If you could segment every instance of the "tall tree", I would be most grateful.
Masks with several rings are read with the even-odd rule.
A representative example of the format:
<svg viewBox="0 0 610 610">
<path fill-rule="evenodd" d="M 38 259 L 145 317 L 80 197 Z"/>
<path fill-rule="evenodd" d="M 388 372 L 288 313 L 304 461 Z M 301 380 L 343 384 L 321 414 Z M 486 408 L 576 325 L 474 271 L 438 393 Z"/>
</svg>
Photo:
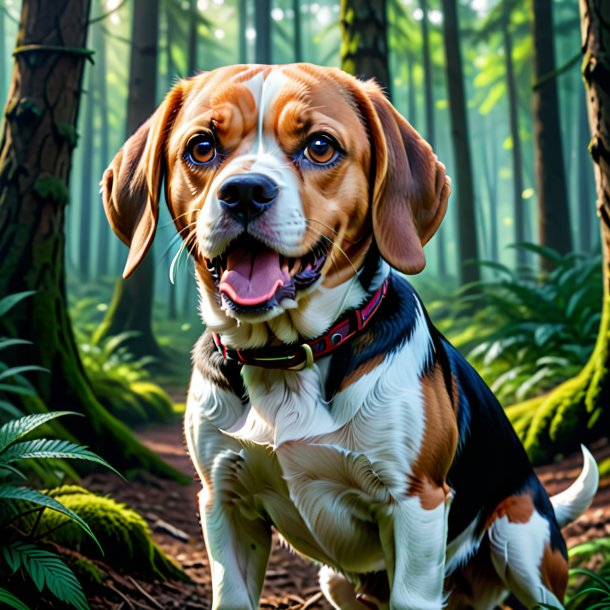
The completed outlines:
<svg viewBox="0 0 610 610">
<path fill-rule="evenodd" d="M 508 93 L 509 122 L 512 145 L 511 149 L 513 170 L 513 190 L 515 237 L 517 244 L 526 241 L 523 196 L 522 160 L 521 141 L 519 126 L 517 88 L 514 66 L 512 38 L 510 29 L 511 11 L 512 7 L 509 2 L 504 2 L 501 21 L 507 89 Z M 516 254 L 518 267 L 523 267 L 527 262 L 527 252 L 523 249 L 517 247 Z"/>
<path fill-rule="evenodd" d="M 589 146 L 594 168 L 597 198 L 596 205 L 600 222 L 603 258 L 603 291 L 602 314 L 597 341 L 592 355 L 580 374 L 561 385 L 549 394 L 508 409 L 509 416 L 525 436 L 526 447 L 535 461 L 549 460 L 554 454 L 576 448 L 577 443 L 607 435 L 610 424 L 610 409 L 607 402 L 610 391 L 610 77 L 610 65 L 608 61 L 610 49 L 610 4 L 605 0 L 579 0 L 581 16 L 582 48 L 584 56 L 583 73 L 587 94 L 589 124 L 592 138 Z"/>
<path fill-rule="evenodd" d="M 496 131 L 495 124 L 493 124 L 483 131 L 485 137 L 483 155 L 482 153 L 483 177 L 486 189 L 489 209 L 489 256 L 492 261 L 499 262 L 498 225 L 498 216 L 497 175 L 498 171 Z"/>
<path fill-rule="evenodd" d="M 533 4 L 534 86 L 533 104 L 536 163 L 536 179 L 538 199 L 538 222 L 539 244 L 553 248 L 562 254 L 572 251 L 572 240 L 560 122 L 557 86 L 554 43 L 553 36 L 553 0 L 533 0 Z M 549 267 L 548 259 L 543 258 L 543 267 Z"/>
<path fill-rule="evenodd" d="M 94 339 L 98 342 L 107 337 L 125 332 L 133 333 L 126 339 L 125 344 L 134 356 L 162 356 L 162 351 L 154 336 L 152 326 L 152 315 L 154 288 L 154 257 L 150 250 L 142 262 L 129 278 L 117 280 L 112 301 L 100 326 L 96 331 Z M 156 98 L 159 16 L 159 0 L 135 0 L 132 21 L 132 37 L 126 131 L 127 138 L 154 112 L 156 105 Z"/>
<path fill-rule="evenodd" d="M 255 47 L 255 62 L 261 64 L 272 64 L 272 25 L 270 11 L 271 13 L 271 0 L 257 0 L 255 3 L 255 28 L 256 32 Z"/>
<path fill-rule="evenodd" d="M 12 356 L 47 369 L 32 378 L 41 401 L 23 397 L 24 408 L 31 411 L 68 409 L 82 413 L 86 417 L 66 419 L 65 423 L 83 442 L 92 445 L 118 468 L 144 466 L 158 472 L 175 473 L 156 456 L 137 442 L 127 427 L 111 416 L 96 399 L 81 363 L 68 313 L 65 286 L 65 246 L 64 227 L 72 153 L 76 143 L 76 130 L 84 62 L 91 53 L 85 46 L 90 0 L 23 0 L 12 78 L 0 136 L 0 295 L 34 290 L 34 295 L 0 318 L 0 334 L 31 341 L 30 345 L 14 350 Z"/>
<path fill-rule="evenodd" d="M 188 44 L 187 52 L 188 62 L 188 76 L 192 76 L 198 69 L 198 50 L 197 43 L 198 33 L 199 15 L 198 11 L 197 0 L 190 0 L 189 11 Z"/>
<path fill-rule="evenodd" d="M 577 208 L 579 212 L 580 249 L 586 252 L 590 251 L 592 247 L 592 222 L 591 204 L 592 194 L 590 190 L 590 166 L 583 145 L 588 140 L 589 130 L 587 108 L 585 94 L 580 97 L 579 106 L 578 131 L 578 141 L 580 145 L 577 151 L 578 175 L 578 193 Z"/>
<path fill-rule="evenodd" d="M 5 8 L 0 6 L 0 57 L 5 57 L 5 49 L 6 45 L 5 36 Z M 0 60 L 0 96 L 3 96 L 5 91 L 5 84 L 6 78 L 5 74 L 6 68 L 4 60 Z"/>
<path fill-rule="evenodd" d="M 93 162 L 94 110 L 95 104 L 93 94 L 94 76 L 89 69 L 86 97 L 84 101 L 85 111 L 82 141 L 83 150 L 88 152 L 82 156 L 82 162 L 80 184 L 80 199 L 78 203 L 78 209 L 80 216 L 78 240 L 79 258 L 78 264 L 81 280 L 86 283 L 90 277 L 90 263 L 92 247 L 91 240 L 91 228 L 93 216 L 92 212 L 93 204 L 92 194 Z"/>
<path fill-rule="evenodd" d="M 457 176 L 457 200 L 458 234 L 460 266 L 460 281 L 464 284 L 479 281 L 479 267 L 471 262 L 479 259 L 477 237 L 474 187 L 473 182 L 467 113 L 460 42 L 460 34 L 456 0 L 442 0 L 444 44 L 452 142 Z"/>
<path fill-rule="evenodd" d="M 94 48 L 96 49 L 96 67 L 94 71 L 96 100 L 96 106 L 100 120 L 99 133 L 99 143 L 100 149 L 98 169 L 95 176 L 102 176 L 103 172 L 110 162 L 109 135 L 110 131 L 107 86 L 106 39 L 101 25 L 97 24 L 92 27 Z M 96 205 L 95 227 L 98 234 L 97 255 L 97 275 L 105 275 L 109 273 L 110 239 L 110 230 L 105 219 L 102 219 L 103 213 L 102 206 Z"/>
<path fill-rule="evenodd" d="M 299 62 L 303 61 L 302 43 L 301 20 L 301 12 L 299 0 L 292 0 L 292 8 L 294 16 L 293 29 L 294 27 L 294 61 Z"/>
<path fill-rule="evenodd" d="M 389 95 L 391 91 L 388 58 L 387 25 L 386 4 L 385 0 L 341 0 L 340 11 L 340 22 L 342 35 L 341 54 L 341 68 L 351 74 L 365 78 L 374 77 Z"/>
</svg>

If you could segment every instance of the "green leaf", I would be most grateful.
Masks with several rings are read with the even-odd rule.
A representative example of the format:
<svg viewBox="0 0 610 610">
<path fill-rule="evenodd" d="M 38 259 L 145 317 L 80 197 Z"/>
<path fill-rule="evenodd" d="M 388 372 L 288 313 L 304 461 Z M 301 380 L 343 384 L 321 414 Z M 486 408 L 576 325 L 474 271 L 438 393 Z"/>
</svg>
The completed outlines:
<svg viewBox="0 0 610 610">
<path fill-rule="evenodd" d="M 0 499 L 11 500 L 19 500 L 29 502 L 58 512 L 65 515 L 73 520 L 91 537 L 102 551 L 100 544 L 88 525 L 81 517 L 66 507 L 60 502 L 53 498 L 32 489 L 25 487 L 19 487 L 3 483 L 0 487 Z"/>
<path fill-rule="evenodd" d="M 10 347 L 18 345 L 30 345 L 33 343 L 30 341 L 19 339 L 0 339 L 0 350 Z"/>
<path fill-rule="evenodd" d="M 0 299 L 0 317 L 4 315 L 9 311 L 22 300 L 36 293 L 33 291 L 26 291 L 23 292 L 12 294 Z"/>
<path fill-rule="evenodd" d="M 0 587 L 0 603 L 3 603 L 16 610 L 30 610 L 30 608 L 22 602 L 10 592 Z"/>
<path fill-rule="evenodd" d="M 50 371 L 43 367 L 32 365 L 24 365 L 26 366 L 13 367 L 1 372 L 0 375 L 0 381 L 26 372 L 38 371 L 36 372 L 44 372 L 48 373 Z"/>
<path fill-rule="evenodd" d="M 14 444 L 0 452 L 0 465 L 11 463 L 18 460 L 27 459 L 79 459 L 94 462 L 104 466 L 121 476 L 115 469 L 102 458 L 84 446 L 76 444 L 70 441 L 55 439 L 35 439 Z"/>
<path fill-rule="evenodd" d="M 66 411 L 56 411 L 56 412 L 28 415 L 15 420 L 11 420 L 0 427 L 0 452 L 4 451 L 7 447 L 30 432 L 44 424 L 52 420 L 65 415 L 81 415 L 77 413 Z"/>
<path fill-rule="evenodd" d="M 6 393 L 12 393 L 20 395 L 31 396 L 36 396 L 36 391 L 31 388 L 17 385 L 9 384 L 4 384 L 0 383 L 0 391 Z"/>
<path fill-rule="evenodd" d="M 17 565 L 23 568 L 29 575 L 40 593 L 45 586 L 58 599 L 80 610 L 90 610 L 81 586 L 73 572 L 57 554 L 41 549 L 34 545 L 20 541 L 16 541 L 2 549 L 6 560 L 12 566 Z"/>
<path fill-rule="evenodd" d="M 16 407 L 11 403 L 5 400 L 0 400 L 0 411 L 3 411 L 16 418 L 22 417 L 24 414 Z"/>
</svg>

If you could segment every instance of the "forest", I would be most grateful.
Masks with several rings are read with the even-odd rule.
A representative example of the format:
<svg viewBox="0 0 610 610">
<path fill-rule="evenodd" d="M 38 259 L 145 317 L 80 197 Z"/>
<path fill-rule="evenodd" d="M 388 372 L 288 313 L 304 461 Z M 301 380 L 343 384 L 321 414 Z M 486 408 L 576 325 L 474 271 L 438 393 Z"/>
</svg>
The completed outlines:
<svg viewBox="0 0 610 610">
<path fill-rule="evenodd" d="M 55 0 L 0 0 L 0 381 L 0 606 L 22 610 L 50 608 L 103 609 L 170 608 L 211 609 L 210 567 L 198 520 L 198 483 L 185 449 L 182 427 L 193 346 L 202 333 L 193 263 L 162 204 L 154 244 L 134 274 L 123 279 L 128 249 L 111 231 L 99 196 L 102 175 L 127 138 L 147 120 L 178 80 L 226 65 L 307 62 L 378 80 L 399 112 L 430 143 L 454 185 L 446 217 L 426 249 L 427 268 L 411 278 L 435 325 L 476 369 L 501 402 L 549 494 L 559 492 L 575 479 L 581 467 L 580 443 L 589 447 L 600 467 L 600 488 L 591 508 L 563 531 L 569 548 L 570 574 L 565 604 L 568 609 L 610 608 L 610 95 L 610 3 L 603 0 Z M 304 610 L 330 607 L 320 591 L 314 567 L 274 541 L 260 608 Z M 509 599 L 504 608 L 523 607 Z"/>
</svg>

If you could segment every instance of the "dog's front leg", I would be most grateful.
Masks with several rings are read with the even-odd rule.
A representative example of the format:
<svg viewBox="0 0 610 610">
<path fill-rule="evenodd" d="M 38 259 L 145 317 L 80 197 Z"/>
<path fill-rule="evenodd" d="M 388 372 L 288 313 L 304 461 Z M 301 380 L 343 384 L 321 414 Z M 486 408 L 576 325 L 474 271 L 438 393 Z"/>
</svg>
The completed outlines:
<svg viewBox="0 0 610 610">
<path fill-rule="evenodd" d="M 204 488 L 200 495 L 200 512 L 205 541 L 210 563 L 213 593 L 213 610 L 253 610 L 258 609 L 271 543 L 271 531 L 268 523 L 255 508 L 252 500 L 247 498 L 239 482 L 239 473 L 241 461 L 240 455 L 228 450 L 215 460 L 211 475 L 204 483 Z"/>
<path fill-rule="evenodd" d="M 380 519 L 380 533 L 390 585 L 390 610 L 440 610 L 443 606 L 443 588 L 448 516 L 452 493 L 445 494 L 442 488 L 437 491 L 441 501 L 435 506 L 430 506 L 416 495 L 398 499 L 390 511 Z"/>
</svg>

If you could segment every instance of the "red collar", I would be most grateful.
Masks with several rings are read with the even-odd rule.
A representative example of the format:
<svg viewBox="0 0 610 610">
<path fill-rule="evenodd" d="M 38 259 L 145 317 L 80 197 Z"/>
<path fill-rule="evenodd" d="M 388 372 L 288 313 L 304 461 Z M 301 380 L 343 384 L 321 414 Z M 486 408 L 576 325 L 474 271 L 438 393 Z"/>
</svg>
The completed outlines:
<svg viewBox="0 0 610 610">
<path fill-rule="evenodd" d="M 289 346 L 270 346 L 256 349 L 242 350 L 232 349 L 223 344 L 218 334 L 213 334 L 215 346 L 225 359 L 237 361 L 240 365 L 251 365 L 269 369 L 281 369 L 298 371 L 312 366 L 315 360 L 328 354 L 337 349 L 355 335 L 366 327 L 386 295 L 390 278 L 386 278 L 380 287 L 362 308 L 350 311 L 342 318 L 325 334 L 315 339 L 305 341 L 299 345 Z"/>
</svg>

